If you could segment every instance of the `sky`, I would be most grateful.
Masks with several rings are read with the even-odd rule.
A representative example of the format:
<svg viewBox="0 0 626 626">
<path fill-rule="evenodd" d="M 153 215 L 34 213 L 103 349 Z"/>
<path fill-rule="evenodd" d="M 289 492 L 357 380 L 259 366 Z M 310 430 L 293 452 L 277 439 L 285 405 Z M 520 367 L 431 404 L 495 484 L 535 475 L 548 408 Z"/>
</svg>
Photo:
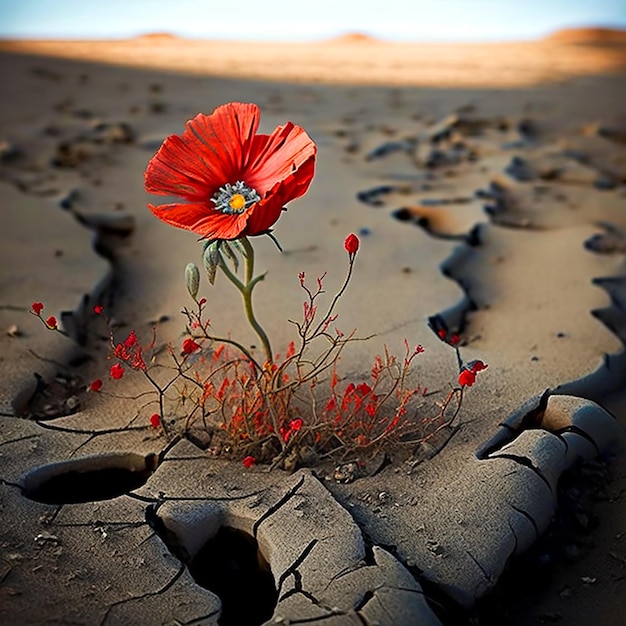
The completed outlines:
<svg viewBox="0 0 626 626">
<path fill-rule="evenodd" d="M 220 0 L 0 0 L 0 38 L 123 38 L 158 32 L 193 38 L 264 41 L 300 41 L 321 39 L 357 32 L 393 41 L 494 41 L 538 38 L 564 27 L 603 26 L 626 28 L 626 0 Z"/>
</svg>

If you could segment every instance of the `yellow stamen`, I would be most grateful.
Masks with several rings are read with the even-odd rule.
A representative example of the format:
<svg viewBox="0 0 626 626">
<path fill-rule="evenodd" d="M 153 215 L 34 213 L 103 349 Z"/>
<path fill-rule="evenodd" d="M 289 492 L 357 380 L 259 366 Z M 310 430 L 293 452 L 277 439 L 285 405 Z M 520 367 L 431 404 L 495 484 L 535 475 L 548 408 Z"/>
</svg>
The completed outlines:
<svg viewBox="0 0 626 626">
<path fill-rule="evenodd" d="M 246 201 L 245 197 L 241 194 L 233 194 L 228 203 L 231 208 L 235 211 L 242 211 L 245 207 Z"/>
</svg>

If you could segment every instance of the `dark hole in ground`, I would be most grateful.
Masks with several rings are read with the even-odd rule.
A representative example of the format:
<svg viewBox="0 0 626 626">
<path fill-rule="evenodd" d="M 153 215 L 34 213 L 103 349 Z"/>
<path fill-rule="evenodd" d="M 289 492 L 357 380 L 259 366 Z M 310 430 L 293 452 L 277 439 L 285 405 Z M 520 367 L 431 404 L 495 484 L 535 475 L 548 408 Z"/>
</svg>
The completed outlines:
<svg viewBox="0 0 626 626">
<path fill-rule="evenodd" d="M 23 479 L 23 495 L 32 500 L 46 504 L 71 504 L 105 500 L 111 499 L 130 492 L 144 485 L 156 467 L 157 461 L 156 455 L 141 456 L 134 454 L 125 454 L 80 459 L 43 466 L 28 473 Z"/>
<path fill-rule="evenodd" d="M 257 626 L 270 619 L 277 603 L 278 594 L 269 565 L 261 553 L 256 540 L 252 535 L 235 528 L 222 526 L 213 538 L 209 540 L 193 558 L 188 565 L 191 575 L 198 584 L 219 596 L 222 603 L 222 612 L 219 622 L 220 626 Z"/>
</svg>

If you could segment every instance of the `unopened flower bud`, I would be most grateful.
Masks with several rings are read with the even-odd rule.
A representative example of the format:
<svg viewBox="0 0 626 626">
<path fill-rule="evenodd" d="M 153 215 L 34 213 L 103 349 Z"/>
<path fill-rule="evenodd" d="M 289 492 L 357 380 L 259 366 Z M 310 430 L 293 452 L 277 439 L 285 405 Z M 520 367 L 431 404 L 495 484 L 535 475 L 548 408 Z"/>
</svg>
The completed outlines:
<svg viewBox="0 0 626 626">
<path fill-rule="evenodd" d="M 206 245 L 203 255 L 203 262 L 210 284 L 214 284 L 217 269 L 220 259 L 220 241 L 218 240 Z"/>
<path fill-rule="evenodd" d="M 185 279 L 187 288 L 190 295 L 195 300 L 199 289 L 200 279 L 200 275 L 198 267 L 193 263 L 188 263 L 185 269 Z"/>
<path fill-rule="evenodd" d="M 360 243 L 358 237 L 354 233 L 350 233 L 346 238 L 344 242 L 344 247 L 346 251 L 351 257 L 355 255 L 359 248 Z"/>
<path fill-rule="evenodd" d="M 229 259 L 233 266 L 235 273 L 238 271 L 239 261 L 236 252 L 238 245 L 235 249 L 230 246 L 228 241 L 223 241 L 221 245 L 220 249 L 224 251 L 225 256 Z"/>
</svg>

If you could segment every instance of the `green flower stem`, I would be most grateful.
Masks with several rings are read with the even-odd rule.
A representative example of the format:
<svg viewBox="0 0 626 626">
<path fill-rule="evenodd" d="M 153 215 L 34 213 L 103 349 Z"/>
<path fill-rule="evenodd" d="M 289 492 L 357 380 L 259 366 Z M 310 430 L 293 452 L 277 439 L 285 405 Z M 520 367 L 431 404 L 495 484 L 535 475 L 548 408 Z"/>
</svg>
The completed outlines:
<svg viewBox="0 0 626 626">
<path fill-rule="evenodd" d="M 219 265 L 226 276 L 235 286 L 241 293 L 243 300 L 246 317 L 262 344 L 267 362 L 273 363 L 273 354 L 268 336 L 256 318 L 253 310 L 252 295 L 253 290 L 257 283 L 264 279 L 264 274 L 254 277 L 254 249 L 246 237 L 241 237 L 240 241 L 243 247 L 245 264 L 244 273 L 244 282 L 240 281 L 230 269 L 220 255 Z"/>
</svg>

